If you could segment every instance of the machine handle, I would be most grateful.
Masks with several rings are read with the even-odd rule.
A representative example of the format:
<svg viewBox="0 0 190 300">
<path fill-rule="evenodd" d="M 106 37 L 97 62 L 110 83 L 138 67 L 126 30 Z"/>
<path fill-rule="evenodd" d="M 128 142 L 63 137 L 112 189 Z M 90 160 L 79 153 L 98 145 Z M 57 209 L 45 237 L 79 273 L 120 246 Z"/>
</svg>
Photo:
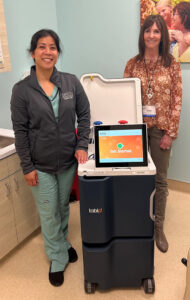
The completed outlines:
<svg viewBox="0 0 190 300">
<path fill-rule="evenodd" d="M 153 212 L 153 209 L 154 197 L 156 190 L 157 189 L 154 189 L 151 194 L 150 197 L 150 217 L 154 223 L 155 220 L 155 216 Z"/>
</svg>

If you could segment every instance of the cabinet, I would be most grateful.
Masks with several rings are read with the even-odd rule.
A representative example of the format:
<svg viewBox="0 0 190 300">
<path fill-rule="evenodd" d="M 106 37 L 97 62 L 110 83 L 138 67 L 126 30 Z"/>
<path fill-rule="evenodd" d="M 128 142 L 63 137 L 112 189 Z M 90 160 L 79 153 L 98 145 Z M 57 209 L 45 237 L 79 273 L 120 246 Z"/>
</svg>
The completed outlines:
<svg viewBox="0 0 190 300">
<path fill-rule="evenodd" d="M 0 259 L 21 242 L 36 229 L 40 226 L 40 221 L 39 217 L 32 194 L 24 179 L 23 173 L 20 167 L 20 162 L 17 154 L 16 153 L 5 158 L 0 160 Z"/>
</svg>

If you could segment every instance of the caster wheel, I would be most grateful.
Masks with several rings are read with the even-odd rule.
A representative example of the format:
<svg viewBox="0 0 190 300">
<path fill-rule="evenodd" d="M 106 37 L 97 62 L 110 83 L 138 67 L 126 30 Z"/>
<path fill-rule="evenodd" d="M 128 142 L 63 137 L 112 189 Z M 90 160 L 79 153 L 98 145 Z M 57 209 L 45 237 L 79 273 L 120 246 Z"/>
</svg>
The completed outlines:
<svg viewBox="0 0 190 300">
<path fill-rule="evenodd" d="M 89 294 L 95 293 L 96 285 L 95 283 L 92 283 L 85 280 L 84 285 L 85 291 L 88 295 Z"/>
<path fill-rule="evenodd" d="M 150 278 L 152 279 L 145 279 L 143 282 L 143 284 L 144 290 L 146 294 L 153 294 L 155 291 L 155 283 L 154 278 Z"/>
</svg>

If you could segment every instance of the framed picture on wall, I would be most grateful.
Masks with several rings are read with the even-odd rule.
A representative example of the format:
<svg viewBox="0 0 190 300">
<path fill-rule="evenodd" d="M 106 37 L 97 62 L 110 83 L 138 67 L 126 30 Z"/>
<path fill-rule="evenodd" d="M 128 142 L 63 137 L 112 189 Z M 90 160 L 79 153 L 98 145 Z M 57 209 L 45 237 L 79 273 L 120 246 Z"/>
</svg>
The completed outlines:
<svg viewBox="0 0 190 300">
<path fill-rule="evenodd" d="M 164 19 L 168 28 L 170 40 L 170 51 L 177 61 L 182 62 L 190 62 L 190 0 L 148 0 L 141 0 L 141 25 L 146 17 L 151 14 L 160 14 Z"/>
<path fill-rule="evenodd" d="M 8 41 L 7 36 L 5 19 L 4 14 L 3 0 L 0 0 L 0 72 L 6 72 L 11 70 L 10 58 L 9 54 Z"/>
</svg>

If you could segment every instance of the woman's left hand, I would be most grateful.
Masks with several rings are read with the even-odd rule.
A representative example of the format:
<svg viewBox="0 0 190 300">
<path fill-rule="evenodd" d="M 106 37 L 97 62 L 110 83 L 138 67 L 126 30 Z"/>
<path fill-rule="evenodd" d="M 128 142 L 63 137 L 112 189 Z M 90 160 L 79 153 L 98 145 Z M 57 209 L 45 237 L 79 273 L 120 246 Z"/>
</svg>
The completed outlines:
<svg viewBox="0 0 190 300">
<path fill-rule="evenodd" d="M 84 163 L 88 160 L 88 153 L 86 151 L 82 150 L 78 150 L 75 152 L 75 156 L 79 164 L 83 164 Z"/>
<path fill-rule="evenodd" d="M 164 150 L 169 150 L 172 144 L 172 138 L 168 135 L 166 134 L 165 133 L 161 139 L 160 144 L 160 148 Z"/>
<path fill-rule="evenodd" d="M 171 35 L 170 39 L 173 41 L 178 41 L 176 42 L 180 43 L 184 40 L 184 36 L 182 31 L 180 30 L 171 30 L 172 32 L 171 31 Z"/>
</svg>

